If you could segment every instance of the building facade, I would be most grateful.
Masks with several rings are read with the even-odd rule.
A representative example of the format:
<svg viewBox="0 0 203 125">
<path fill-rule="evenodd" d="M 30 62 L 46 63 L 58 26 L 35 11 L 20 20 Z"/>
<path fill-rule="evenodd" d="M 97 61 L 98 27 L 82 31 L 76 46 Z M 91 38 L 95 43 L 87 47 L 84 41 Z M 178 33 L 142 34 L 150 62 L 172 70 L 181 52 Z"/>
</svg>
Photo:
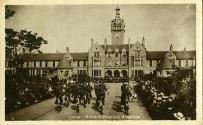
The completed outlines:
<svg viewBox="0 0 203 125">
<path fill-rule="evenodd" d="M 182 51 L 173 51 L 173 45 L 170 46 L 168 51 L 148 51 L 145 46 L 145 38 L 143 37 L 141 41 L 137 41 L 135 42 L 128 39 L 128 44 L 124 44 L 125 25 L 124 20 L 120 16 L 120 9 L 118 6 L 116 9 L 116 14 L 115 18 L 111 22 L 111 45 L 107 44 L 107 38 L 104 39 L 104 44 L 100 45 L 98 42 L 91 39 L 91 46 L 88 52 L 76 53 L 70 53 L 68 46 L 66 53 L 58 53 L 30 54 L 26 55 L 25 62 L 22 67 L 29 71 L 29 75 L 47 75 L 49 71 L 54 70 L 58 70 L 58 74 L 61 75 L 69 74 L 71 71 L 71 74 L 86 74 L 91 77 L 127 77 L 136 76 L 142 74 L 157 74 L 157 76 L 165 77 L 170 76 L 173 71 L 174 71 L 174 67 L 190 68 L 195 70 L 196 66 L 196 51 L 188 51 L 185 49 Z"/>
</svg>

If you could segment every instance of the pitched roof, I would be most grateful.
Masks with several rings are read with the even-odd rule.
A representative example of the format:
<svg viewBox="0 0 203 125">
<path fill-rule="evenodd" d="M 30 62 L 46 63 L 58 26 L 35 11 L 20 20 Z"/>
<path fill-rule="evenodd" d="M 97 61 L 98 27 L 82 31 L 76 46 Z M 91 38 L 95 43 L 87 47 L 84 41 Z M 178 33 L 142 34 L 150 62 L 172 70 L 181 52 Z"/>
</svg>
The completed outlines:
<svg viewBox="0 0 203 125">
<path fill-rule="evenodd" d="M 41 54 L 37 53 L 31 53 L 33 54 L 28 54 L 24 56 L 25 60 L 36 61 L 42 60 L 47 61 L 58 60 L 58 61 L 62 59 L 65 54 L 66 53 L 45 53 Z M 149 60 L 162 60 L 167 52 L 168 51 L 147 51 L 146 54 L 146 59 Z M 174 51 L 175 55 L 176 55 L 176 59 L 192 59 L 196 58 L 196 51 Z M 79 53 L 70 53 L 73 58 L 73 60 L 87 60 L 88 58 L 88 52 L 81 52 Z M 107 45 L 106 50 L 107 52 L 109 48 L 114 52 L 117 47 L 121 53 L 121 51 L 124 47 L 127 51 L 128 53 L 128 44 L 123 44 L 125 45 Z M 100 45 L 102 46 L 103 49 L 104 47 L 104 45 Z M 131 45 L 132 47 L 132 44 Z"/>
<path fill-rule="evenodd" d="M 146 54 L 146 59 L 149 60 L 159 60 L 164 58 L 164 55 L 168 52 L 166 51 L 147 51 Z"/>
<path fill-rule="evenodd" d="M 176 55 L 176 59 L 192 59 L 196 58 L 196 51 L 174 51 L 175 55 Z"/>
<path fill-rule="evenodd" d="M 58 61 L 63 59 L 63 58 L 65 54 L 66 53 L 45 53 L 41 54 L 37 53 L 31 53 L 33 54 L 28 54 L 23 57 L 27 60 L 33 61 L 37 61 L 42 60 L 47 61 L 58 60 Z M 86 52 L 82 52 L 78 53 L 70 53 L 73 58 L 73 60 L 87 60 L 88 58 L 88 53 Z"/>
<path fill-rule="evenodd" d="M 81 52 L 79 53 L 70 53 L 70 54 L 73 58 L 73 60 L 88 60 L 88 52 Z"/>
<path fill-rule="evenodd" d="M 176 57 L 176 59 L 180 60 L 181 59 L 192 59 L 196 58 L 196 51 L 194 50 L 192 51 L 172 51 L 175 53 Z M 165 55 L 168 51 L 147 51 L 146 54 L 146 59 L 151 60 L 158 60 L 163 59 Z"/>
<path fill-rule="evenodd" d="M 41 54 L 37 53 L 30 53 L 32 54 L 28 54 L 23 57 L 27 60 L 34 61 L 42 60 L 46 61 L 44 60 L 48 61 L 51 60 L 49 61 L 54 60 L 60 60 L 64 57 L 65 53 L 45 53 Z"/>
</svg>

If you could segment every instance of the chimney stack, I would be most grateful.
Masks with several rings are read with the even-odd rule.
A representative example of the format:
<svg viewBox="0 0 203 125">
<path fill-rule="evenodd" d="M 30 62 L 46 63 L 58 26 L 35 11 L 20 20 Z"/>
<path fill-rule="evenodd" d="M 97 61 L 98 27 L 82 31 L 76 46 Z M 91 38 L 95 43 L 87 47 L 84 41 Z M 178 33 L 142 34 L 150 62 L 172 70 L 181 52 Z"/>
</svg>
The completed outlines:
<svg viewBox="0 0 203 125">
<path fill-rule="evenodd" d="M 106 49 L 107 43 L 107 39 L 105 37 L 104 44 L 105 49 Z"/>
<path fill-rule="evenodd" d="M 142 44 L 145 48 L 145 39 L 143 35 L 142 42 Z"/>
<path fill-rule="evenodd" d="M 93 46 L 94 42 L 93 38 L 91 38 L 91 48 Z"/>
<path fill-rule="evenodd" d="M 170 50 L 171 51 L 173 51 L 173 45 L 171 43 Z"/>
<path fill-rule="evenodd" d="M 69 47 L 66 47 L 66 54 L 69 54 Z"/>
<path fill-rule="evenodd" d="M 128 46 L 130 49 L 130 38 L 129 36 L 128 42 Z"/>
</svg>

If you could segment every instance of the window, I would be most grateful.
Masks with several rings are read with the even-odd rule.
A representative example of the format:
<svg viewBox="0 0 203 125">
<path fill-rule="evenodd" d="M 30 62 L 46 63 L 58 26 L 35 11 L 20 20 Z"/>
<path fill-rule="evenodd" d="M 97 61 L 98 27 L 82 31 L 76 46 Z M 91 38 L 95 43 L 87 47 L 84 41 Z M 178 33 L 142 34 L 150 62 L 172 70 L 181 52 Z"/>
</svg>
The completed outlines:
<svg viewBox="0 0 203 125">
<path fill-rule="evenodd" d="M 181 66 L 181 60 L 178 60 L 178 66 Z"/>
<path fill-rule="evenodd" d="M 79 61 L 79 67 L 83 67 L 84 64 L 83 61 Z"/>
<path fill-rule="evenodd" d="M 40 67 L 40 61 L 36 61 L 36 67 Z"/>
<path fill-rule="evenodd" d="M 29 67 L 34 67 L 34 62 L 32 61 L 29 62 Z"/>
<path fill-rule="evenodd" d="M 135 57 L 141 57 L 141 50 L 134 50 L 134 53 Z"/>
<path fill-rule="evenodd" d="M 78 70 L 78 74 L 86 74 L 86 70 Z"/>
<path fill-rule="evenodd" d="M 93 70 L 93 76 L 101 76 L 101 70 Z"/>
<path fill-rule="evenodd" d="M 55 61 L 55 67 L 58 66 L 59 61 Z"/>
<path fill-rule="evenodd" d="M 137 66 L 141 66 L 141 59 L 135 59 L 134 61 L 134 65 Z"/>
<path fill-rule="evenodd" d="M 94 61 L 94 65 L 99 66 L 101 65 L 101 60 L 95 59 Z"/>
<path fill-rule="evenodd" d="M 95 57 L 99 57 L 100 56 L 98 51 L 95 51 L 94 54 Z"/>
<path fill-rule="evenodd" d="M 48 68 L 49 67 L 53 67 L 53 61 L 47 61 Z"/>
</svg>

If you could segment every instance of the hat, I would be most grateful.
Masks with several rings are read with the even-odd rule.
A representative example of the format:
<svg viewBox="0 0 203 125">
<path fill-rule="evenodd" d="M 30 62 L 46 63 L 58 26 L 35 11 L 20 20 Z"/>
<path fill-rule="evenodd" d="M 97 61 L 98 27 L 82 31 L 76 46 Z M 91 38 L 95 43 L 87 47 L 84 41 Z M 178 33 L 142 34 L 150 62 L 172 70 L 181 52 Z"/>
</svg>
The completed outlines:
<svg viewBox="0 0 203 125">
<path fill-rule="evenodd" d="M 168 107 L 168 110 L 172 110 L 173 108 L 172 107 Z"/>
<path fill-rule="evenodd" d="M 174 117 L 178 119 L 179 120 L 185 120 L 185 119 L 184 115 L 180 112 L 176 112 L 178 113 L 174 113 Z"/>
</svg>

